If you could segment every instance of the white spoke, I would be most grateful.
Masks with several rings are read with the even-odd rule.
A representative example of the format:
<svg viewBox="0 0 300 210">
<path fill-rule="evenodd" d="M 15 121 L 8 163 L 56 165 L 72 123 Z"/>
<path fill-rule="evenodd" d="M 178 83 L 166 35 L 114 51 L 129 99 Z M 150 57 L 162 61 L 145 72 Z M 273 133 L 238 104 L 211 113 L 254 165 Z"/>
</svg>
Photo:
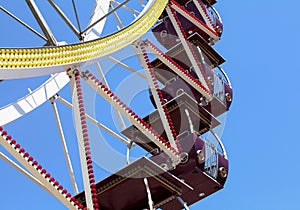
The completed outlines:
<svg viewBox="0 0 300 210">
<path fill-rule="evenodd" d="M 68 169 L 70 178 L 73 188 L 75 194 L 79 193 L 75 178 L 72 165 L 69 154 L 65 138 L 58 111 L 55 101 L 55 97 L 52 97 L 50 100 L 53 110 L 60 137 L 66 162 Z"/>
<path fill-rule="evenodd" d="M 81 31 L 81 27 L 78 15 L 75 2 L 73 1 L 75 0 L 72 0 L 73 9 L 76 17 L 76 21 L 79 29 L 79 31 Z"/>
<path fill-rule="evenodd" d="M 123 28 L 123 25 L 116 11 L 114 11 L 113 14 L 118 23 L 119 27 L 122 28 Z M 110 7 L 113 11 L 114 9 L 114 8 L 110 2 Z"/>
<path fill-rule="evenodd" d="M 135 14 L 140 14 L 140 12 L 129 7 L 125 5 L 123 5 L 122 8 L 124 8 L 131 12 Z M 122 4 L 114 0 L 111 0 L 111 2 L 117 5 L 121 5 Z"/>
<path fill-rule="evenodd" d="M 140 4 L 144 7 L 145 7 L 145 5 L 142 0 L 139 0 Z"/>
<path fill-rule="evenodd" d="M 47 38 L 48 43 L 53 46 L 56 46 L 57 44 L 57 42 L 53 34 L 41 13 L 34 1 L 35 0 L 26 0 L 26 2 L 28 5 L 30 9 L 38 23 L 43 32 Z"/>
<path fill-rule="evenodd" d="M 55 4 L 53 0 L 48 0 L 49 2 L 52 6 L 57 12 L 60 16 L 66 23 L 69 27 L 79 39 L 81 39 L 81 35 L 80 33 L 68 18 L 59 7 Z"/>
<path fill-rule="evenodd" d="M 115 132 L 110 129 L 106 126 L 99 122 L 95 119 L 89 115 L 87 113 L 86 115 L 87 119 L 89 120 L 97 126 L 107 132 L 127 145 L 131 142 L 130 141 L 122 137 Z M 73 109 L 73 105 L 64 99 L 59 96 L 57 99 L 58 100 L 70 108 Z"/>
<path fill-rule="evenodd" d="M 101 78 L 106 86 L 109 88 L 109 86 L 106 79 L 104 74 L 103 73 L 102 69 L 99 63 L 97 63 L 98 72 L 99 72 Z M 118 119 L 123 129 L 127 128 L 126 127 L 125 123 L 122 117 L 120 112 L 117 110 L 115 110 L 117 114 Z"/>
<path fill-rule="evenodd" d="M 18 22 L 24 26 L 35 34 L 39 37 L 46 41 L 47 41 L 47 38 L 42 35 L 38 32 L 23 21 L 17 17 L 1 6 L 0 5 L 0 9 L 4 12 L 10 16 Z"/>
<path fill-rule="evenodd" d="M 106 14 L 97 20 L 92 24 L 87 27 L 87 28 L 82 31 L 82 33 L 85 33 L 86 32 L 91 28 L 100 22 L 108 16 L 117 10 L 129 1 L 130 0 L 126 0 L 123 2 L 115 8 L 111 10 Z"/>
<path fill-rule="evenodd" d="M 109 60 L 110 60 L 124 68 L 135 74 L 144 79 L 146 79 L 146 77 L 142 74 L 130 67 L 122 62 L 111 56 L 108 56 Z"/>
</svg>

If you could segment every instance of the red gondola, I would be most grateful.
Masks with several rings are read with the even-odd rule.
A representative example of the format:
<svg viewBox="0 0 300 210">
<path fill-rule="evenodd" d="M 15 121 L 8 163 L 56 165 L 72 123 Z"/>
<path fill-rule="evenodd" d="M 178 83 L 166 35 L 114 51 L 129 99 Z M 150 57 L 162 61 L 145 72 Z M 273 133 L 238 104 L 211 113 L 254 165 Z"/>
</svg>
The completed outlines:
<svg viewBox="0 0 300 210">
<path fill-rule="evenodd" d="M 184 31 L 185 31 L 186 35 L 188 36 L 194 33 L 198 33 L 207 43 L 213 44 L 219 40 L 222 34 L 223 30 L 223 24 L 221 19 L 218 13 L 213 7 L 209 7 L 199 0 L 190 0 L 188 1 L 178 1 L 173 3 L 180 9 L 182 13 L 176 13 Z M 161 17 L 158 21 L 156 25 L 152 29 L 152 31 L 159 42 L 167 49 L 169 49 L 176 45 L 179 41 L 178 36 L 172 23 L 169 17 L 165 11 Z M 194 20 L 194 23 L 187 19 L 187 17 L 192 17 L 192 20 Z"/>
</svg>

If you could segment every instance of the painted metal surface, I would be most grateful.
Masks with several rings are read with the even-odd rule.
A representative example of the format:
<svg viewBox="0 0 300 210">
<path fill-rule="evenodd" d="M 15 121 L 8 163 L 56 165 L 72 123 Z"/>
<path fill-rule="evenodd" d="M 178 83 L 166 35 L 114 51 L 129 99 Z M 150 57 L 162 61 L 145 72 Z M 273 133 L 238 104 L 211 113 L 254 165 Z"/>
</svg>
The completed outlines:
<svg viewBox="0 0 300 210">
<path fill-rule="evenodd" d="M 169 144 L 174 146 L 174 139 L 170 137 L 170 128 L 174 129 L 174 136 L 178 137 L 178 141 L 181 149 L 172 148 L 178 152 L 180 163 L 174 164 L 172 158 L 160 144 L 155 143 L 149 135 L 145 135 L 143 128 L 134 123 L 121 132 L 134 143 L 141 147 L 151 154 L 150 160 L 156 163 L 158 168 L 189 184 L 192 188 L 181 188 L 179 192 L 169 192 L 150 182 L 146 190 L 143 184 L 143 177 L 137 169 L 132 169 L 132 165 L 139 164 L 140 160 L 125 167 L 121 171 L 137 171 L 138 177 L 128 179 L 128 174 L 123 176 L 116 173 L 100 181 L 97 185 L 99 203 L 103 209 L 129 209 L 160 208 L 169 210 L 187 208 L 191 205 L 223 188 L 227 178 L 228 168 L 227 154 L 220 137 L 212 130 L 221 123 L 216 118 L 229 110 L 232 100 L 232 89 L 229 79 L 224 71 L 219 66 L 225 61 L 211 46 L 211 36 L 207 31 L 207 27 L 211 30 L 215 30 L 212 34 L 216 36 L 215 41 L 219 40 L 223 26 L 221 21 L 212 21 L 207 13 L 209 10 L 206 6 L 207 2 L 203 3 L 199 1 L 179 2 L 171 1 L 155 27 L 152 30 L 156 38 L 168 51 L 164 52 L 148 40 L 137 43 L 135 48 L 141 48 L 137 55 L 145 70 L 149 86 L 150 99 L 156 110 L 143 118 L 136 118 L 141 122 L 145 122 L 145 127 L 150 128 Z M 216 144 L 198 137 L 210 131 L 218 142 Z M 110 94 L 111 100 L 118 100 L 113 93 L 102 85 L 101 89 Z M 200 6 L 202 10 L 197 12 L 198 20 L 193 19 L 190 13 L 198 11 Z M 194 30 L 198 22 L 202 21 L 205 27 Z M 157 57 L 150 61 L 146 49 Z M 131 199 L 125 192 L 129 192 L 136 198 L 134 203 Z M 159 174 L 151 174 L 150 179 L 158 179 Z M 149 163 L 145 162 L 141 168 L 146 167 Z M 121 202 L 115 204 L 117 197 Z M 114 182 L 111 177 L 117 177 Z M 117 181 L 123 179 L 127 180 L 123 182 Z M 77 196 L 82 197 L 83 192 Z M 221 154 L 217 148 L 221 148 Z M 159 80 L 161 86 L 157 85 Z M 217 26 L 222 29 L 217 30 Z M 128 111 L 129 116 L 132 111 Z"/>
<path fill-rule="evenodd" d="M 1 157 L 60 201 L 69 209 L 88 209 L 92 210 L 105 209 L 152 209 L 161 208 L 165 210 L 182 209 L 216 192 L 224 187 L 228 172 L 228 163 L 226 151 L 221 138 L 212 130 L 222 123 L 216 118 L 228 111 L 232 101 L 232 87 L 225 71 L 219 67 L 225 60 L 211 46 L 220 39 L 223 29 L 223 23 L 215 11 L 208 8 L 216 2 L 195 0 L 187 1 L 180 0 L 176 1 L 154 0 L 149 2 L 130 26 L 102 39 L 98 39 L 104 24 L 96 21 L 107 16 L 110 1 L 96 1 L 93 14 L 83 43 L 61 46 L 27 49 L 0 49 L 0 79 L 19 78 L 62 72 L 53 76 L 40 87 L 27 96 L 0 110 L 0 115 L 3 114 L 4 120 L 0 124 L 5 124 L 16 119 L 33 110 L 54 96 L 57 92 L 71 80 L 72 102 L 70 106 L 74 109 L 75 129 L 77 133 L 79 153 L 84 190 L 79 193 L 75 189 L 75 197 L 69 193 L 18 144 L 0 127 L 0 144 L 30 173 L 27 173 L 1 153 Z M 119 113 L 123 115 L 132 125 L 123 128 L 122 133 L 127 139 L 116 136 L 127 145 L 138 145 L 152 155 L 150 158 L 142 157 L 107 177 L 97 182 L 94 178 L 93 163 L 88 135 L 85 108 L 81 83 L 84 81 Z M 135 52 L 143 69 L 149 86 L 150 100 L 156 109 L 143 118 L 139 116 L 108 87 L 104 73 L 99 79 L 89 71 L 83 72 L 81 67 L 96 62 L 99 58 L 134 42 Z M 140 39 L 141 35 L 148 31 L 158 18 L 158 23 L 151 29 L 161 46 L 156 46 L 148 40 Z M 52 101 L 63 144 L 65 144 L 57 110 Z M 217 140 L 213 143 L 201 137 L 210 131 Z M 153 53 L 157 58 L 151 59 L 148 52 Z M 46 35 L 51 36 L 50 31 L 46 30 Z M 67 148 L 64 154 L 68 160 Z M 217 72 L 216 67 L 220 70 L 221 74 Z M 68 171 L 73 171 L 70 165 Z M 52 45 L 56 45 L 52 39 Z"/>
</svg>

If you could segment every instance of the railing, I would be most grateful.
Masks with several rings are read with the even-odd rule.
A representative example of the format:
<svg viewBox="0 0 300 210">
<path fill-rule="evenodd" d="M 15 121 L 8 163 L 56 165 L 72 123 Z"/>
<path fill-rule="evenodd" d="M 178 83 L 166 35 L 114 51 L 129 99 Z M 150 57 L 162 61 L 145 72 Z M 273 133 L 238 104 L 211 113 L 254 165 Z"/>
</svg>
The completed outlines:
<svg viewBox="0 0 300 210">
<path fill-rule="evenodd" d="M 217 178 L 218 166 L 218 153 L 217 148 L 214 144 L 207 140 L 205 142 L 205 154 L 206 152 L 205 159 L 205 165 L 204 169 L 205 173 L 214 178 L 215 179 Z"/>
<path fill-rule="evenodd" d="M 229 79 L 229 78 L 224 70 L 219 66 L 218 66 L 214 69 L 214 73 L 215 71 L 219 76 L 219 77 L 223 79 L 226 84 L 228 84 L 228 85 L 231 89 L 231 83 Z"/>
<path fill-rule="evenodd" d="M 217 21 L 218 20 L 220 24 L 222 24 L 223 26 L 222 20 L 219 14 L 216 9 L 212 6 L 208 7 L 207 9 L 210 16 L 213 21 L 213 24 L 217 25 L 218 24 Z"/>
<path fill-rule="evenodd" d="M 227 89 L 231 89 L 231 84 L 229 79 L 227 75 L 224 70 L 220 67 L 218 66 L 212 70 L 214 74 L 213 85 L 214 88 L 213 93 L 214 97 L 218 98 L 226 107 L 227 102 L 226 93 L 226 86 L 227 88 Z"/>
<path fill-rule="evenodd" d="M 218 98 L 218 99 L 224 103 L 225 101 L 225 91 L 224 80 L 221 78 L 219 74 L 214 71 L 213 88 L 214 88 L 213 93 L 214 96 Z"/>
</svg>

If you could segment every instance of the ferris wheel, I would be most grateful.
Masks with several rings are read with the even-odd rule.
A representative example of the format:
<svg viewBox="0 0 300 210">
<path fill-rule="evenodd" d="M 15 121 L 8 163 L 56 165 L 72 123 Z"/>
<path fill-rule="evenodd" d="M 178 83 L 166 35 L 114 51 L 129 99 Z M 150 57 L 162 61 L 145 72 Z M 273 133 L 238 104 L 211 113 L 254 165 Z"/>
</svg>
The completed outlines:
<svg viewBox="0 0 300 210">
<path fill-rule="evenodd" d="M 225 148 L 217 131 L 224 123 L 220 120 L 230 107 L 232 99 L 232 89 L 231 84 L 224 70 L 220 66 L 226 60 L 214 50 L 213 45 L 220 40 L 223 29 L 221 18 L 213 7 L 214 1 L 187 0 L 179 1 L 154 0 L 146 1 L 122 1 L 112 0 L 81 2 L 70 1 L 61 3 L 52 0 L 44 1 L 25 0 L 18 8 L 13 1 L 2 3 L 0 18 L 6 23 L 7 33 L 1 34 L 0 63 L 0 84 L 7 95 L 0 105 L 0 143 L 2 147 L 0 157 L 63 204 L 67 209 L 189 209 L 188 206 L 223 188 L 228 172 L 228 162 Z M 41 140 L 33 137 L 18 140 L 13 137 L 18 122 L 27 119 L 28 130 L 38 130 L 49 137 L 49 155 L 35 156 L 45 151 L 36 152 L 36 147 L 44 148 Z M 55 178 L 56 167 L 63 172 L 67 187 Z M 36 154 L 32 155 L 29 150 L 33 146 Z M 53 160 L 58 158 L 61 163 L 53 164 Z M 48 164 L 54 171 L 50 173 L 47 169 Z M 107 177 L 99 176 L 104 170 Z"/>
</svg>

